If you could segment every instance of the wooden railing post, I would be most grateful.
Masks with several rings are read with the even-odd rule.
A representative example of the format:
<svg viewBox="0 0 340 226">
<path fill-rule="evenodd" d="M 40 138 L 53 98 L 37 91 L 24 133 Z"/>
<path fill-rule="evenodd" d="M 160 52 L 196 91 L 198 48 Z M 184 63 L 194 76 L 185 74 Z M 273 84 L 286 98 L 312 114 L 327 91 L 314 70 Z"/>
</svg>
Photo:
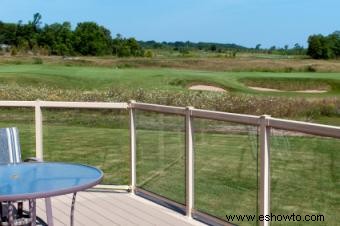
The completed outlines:
<svg viewBox="0 0 340 226">
<path fill-rule="evenodd" d="M 270 116 L 264 115 L 260 117 L 260 215 L 265 216 L 270 214 L 270 128 L 268 124 L 269 122 Z M 262 226 L 269 226 L 271 221 L 261 221 L 260 224 Z"/>
<path fill-rule="evenodd" d="M 130 156 L 131 154 L 130 161 L 130 187 L 131 191 L 134 195 L 135 192 L 136 184 L 136 133 L 135 110 L 133 107 L 133 103 L 134 105 L 135 101 L 131 100 L 129 104 L 129 115 L 130 143 Z"/>
<path fill-rule="evenodd" d="M 42 122 L 43 124 L 42 118 L 42 114 L 40 102 L 38 99 L 35 103 L 35 129 L 36 147 L 36 158 L 42 161 L 43 161 L 43 127 Z"/>
<path fill-rule="evenodd" d="M 186 138 L 186 213 L 187 217 L 192 218 L 192 212 L 194 205 L 194 157 L 193 136 L 193 120 L 192 115 L 191 117 L 193 107 L 187 107 L 186 110 L 186 121 L 185 119 L 186 125 L 186 134 L 185 132 Z"/>
</svg>

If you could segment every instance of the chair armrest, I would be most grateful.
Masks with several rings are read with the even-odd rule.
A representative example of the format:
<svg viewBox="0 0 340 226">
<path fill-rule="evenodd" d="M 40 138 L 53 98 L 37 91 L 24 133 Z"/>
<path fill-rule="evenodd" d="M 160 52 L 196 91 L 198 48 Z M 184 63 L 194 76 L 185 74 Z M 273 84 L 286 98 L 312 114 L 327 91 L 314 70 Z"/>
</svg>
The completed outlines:
<svg viewBox="0 0 340 226">
<path fill-rule="evenodd" d="M 44 162 L 40 159 L 35 157 L 30 157 L 26 159 L 25 158 L 24 162 Z"/>
</svg>

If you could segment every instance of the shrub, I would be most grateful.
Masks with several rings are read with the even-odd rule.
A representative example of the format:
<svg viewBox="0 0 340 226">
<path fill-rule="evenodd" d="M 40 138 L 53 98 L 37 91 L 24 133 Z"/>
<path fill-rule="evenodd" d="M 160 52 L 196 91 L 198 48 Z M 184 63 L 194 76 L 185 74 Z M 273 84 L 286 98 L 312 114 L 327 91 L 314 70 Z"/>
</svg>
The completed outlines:
<svg viewBox="0 0 340 226">
<path fill-rule="evenodd" d="M 152 51 L 148 50 L 147 50 L 144 55 L 145 57 L 152 58 L 153 56 L 153 55 Z"/>
<path fill-rule="evenodd" d="M 17 47 L 12 47 L 11 50 L 11 56 L 16 56 L 18 52 L 16 48 Z"/>
<path fill-rule="evenodd" d="M 43 64 L 43 60 L 40 58 L 33 58 L 33 64 Z"/>
<path fill-rule="evenodd" d="M 284 73 L 285 72 L 289 73 L 294 71 L 294 68 L 290 67 L 285 67 L 284 69 Z"/>
<path fill-rule="evenodd" d="M 305 71 L 310 72 L 316 72 L 317 70 L 315 66 L 313 65 L 310 65 L 306 66 L 306 67 Z"/>
<path fill-rule="evenodd" d="M 131 64 L 125 63 L 121 64 L 118 64 L 116 67 L 120 69 L 129 68 L 134 68 L 135 66 Z"/>
</svg>

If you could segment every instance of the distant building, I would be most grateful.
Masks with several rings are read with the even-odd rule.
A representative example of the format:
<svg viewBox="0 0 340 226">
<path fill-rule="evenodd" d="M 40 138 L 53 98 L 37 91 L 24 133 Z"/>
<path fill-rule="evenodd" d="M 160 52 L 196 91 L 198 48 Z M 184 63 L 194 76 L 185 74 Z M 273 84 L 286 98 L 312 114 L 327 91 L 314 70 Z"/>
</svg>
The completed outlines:
<svg viewBox="0 0 340 226">
<path fill-rule="evenodd" d="M 0 44 L 0 50 L 9 50 L 11 46 L 6 44 Z"/>
</svg>

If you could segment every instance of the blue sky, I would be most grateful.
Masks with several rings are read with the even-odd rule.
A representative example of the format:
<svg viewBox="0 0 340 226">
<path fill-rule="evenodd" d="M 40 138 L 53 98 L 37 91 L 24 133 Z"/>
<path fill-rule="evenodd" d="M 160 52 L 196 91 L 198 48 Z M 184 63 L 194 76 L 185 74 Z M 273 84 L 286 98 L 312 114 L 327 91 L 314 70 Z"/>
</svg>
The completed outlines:
<svg viewBox="0 0 340 226">
<path fill-rule="evenodd" d="M 175 41 L 197 41 L 231 43 L 235 43 L 251 47 L 259 43 L 266 48 L 274 45 L 283 47 L 286 43 L 291 46 L 296 42 L 306 46 L 306 40 L 310 34 L 320 33 L 325 35 L 340 29 L 340 0 L 334 0 L 67 0 L 0 0 L 0 20 L 6 22 L 16 22 L 20 20 L 27 22 L 35 12 L 40 12 L 43 17 L 43 23 L 70 21 L 74 28 L 78 22 L 89 21 L 94 21 L 110 29 L 113 35 L 120 33 L 125 36 L 134 37 L 140 40 Z"/>
</svg>

